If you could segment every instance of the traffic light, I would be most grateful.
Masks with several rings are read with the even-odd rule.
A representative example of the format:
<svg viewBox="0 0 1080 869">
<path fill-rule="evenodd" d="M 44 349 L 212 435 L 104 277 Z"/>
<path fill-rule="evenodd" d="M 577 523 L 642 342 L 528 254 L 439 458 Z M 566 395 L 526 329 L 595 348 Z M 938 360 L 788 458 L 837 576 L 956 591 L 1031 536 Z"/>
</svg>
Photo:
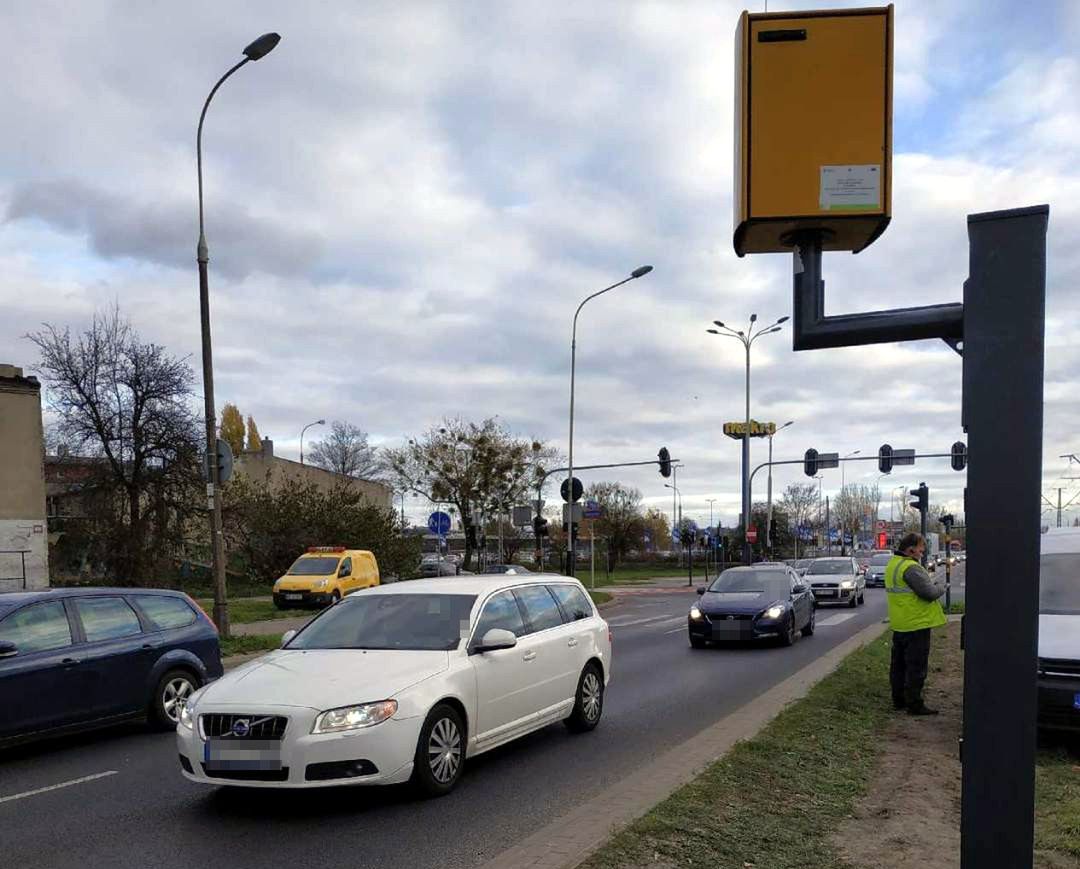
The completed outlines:
<svg viewBox="0 0 1080 869">
<path fill-rule="evenodd" d="M 549 531 L 548 527 L 549 523 L 547 519 L 541 516 L 536 516 L 533 520 L 533 524 L 534 536 L 538 539 L 549 535 Z"/>
<path fill-rule="evenodd" d="M 811 448 L 806 450 L 804 458 L 804 471 L 807 476 L 812 477 L 816 476 L 818 472 L 818 450 Z"/>
<path fill-rule="evenodd" d="M 893 450 L 890 444 L 883 444 L 879 449 L 878 456 L 879 472 L 883 474 L 887 474 L 891 473 L 893 465 Z"/>
<path fill-rule="evenodd" d="M 917 489 L 909 490 L 910 495 L 914 496 L 917 500 L 910 502 L 910 506 L 925 515 L 928 509 L 928 488 L 925 483 L 921 483 Z"/>
<path fill-rule="evenodd" d="M 663 447 L 658 451 L 659 469 L 661 476 L 667 478 L 671 476 L 671 463 L 669 450 L 665 447 Z"/>
<path fill-rule="evenodd" d="M 967 448 L 964 443 L 958 441 L 953 444 L 951 448 L 951 465 L 954 470 L 961 471 L 965 469 L 967 462 Z"/>
</svg>

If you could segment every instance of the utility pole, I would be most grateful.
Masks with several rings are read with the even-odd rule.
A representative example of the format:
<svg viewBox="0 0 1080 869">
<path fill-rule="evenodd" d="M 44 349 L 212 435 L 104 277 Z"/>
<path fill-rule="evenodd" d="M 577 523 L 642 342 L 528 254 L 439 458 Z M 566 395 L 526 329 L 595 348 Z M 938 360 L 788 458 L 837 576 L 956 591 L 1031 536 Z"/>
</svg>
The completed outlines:
<svg viewBox="0 0 1080 869">
<path fill-rule="evenodd" d="M 825 531 L 827 546 L 827 552 L 831 557 L 831 531 L 830 508 L 829 496 L 826 496 L 825 501 Z"/>
</svg>

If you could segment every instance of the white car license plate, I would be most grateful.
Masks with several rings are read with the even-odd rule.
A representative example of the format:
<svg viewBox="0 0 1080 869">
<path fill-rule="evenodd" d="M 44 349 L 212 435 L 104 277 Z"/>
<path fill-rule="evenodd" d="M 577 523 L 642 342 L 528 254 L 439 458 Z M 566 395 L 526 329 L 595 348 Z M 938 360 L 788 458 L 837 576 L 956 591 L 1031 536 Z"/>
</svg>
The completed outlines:
<svg viewBox="0 0 1080 869">
<path fill-rule="evenodd" d="M 280 770 L 282 766 L 279 742 L 266 740 L 245 740 L 211 739 L 204 744 L 204 762 L 208 771 L 247 770 Z"/>
<path fill-rule="evenodd" d="M 287 593 L 283 596 L 288 600 L 302 600 L 303 596 L 301 593 Z"/>
</svg>

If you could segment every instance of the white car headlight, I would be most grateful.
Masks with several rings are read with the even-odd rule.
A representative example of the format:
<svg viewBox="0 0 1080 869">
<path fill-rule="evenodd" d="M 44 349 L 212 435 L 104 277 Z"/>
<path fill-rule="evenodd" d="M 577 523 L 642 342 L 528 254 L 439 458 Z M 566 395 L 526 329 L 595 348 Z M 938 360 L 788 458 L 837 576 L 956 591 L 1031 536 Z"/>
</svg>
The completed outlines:
<svg viewBox="0 0 1080 869">
<path fill-rule="evenodd" d="M 343 707 L 322 712 L 318 715 L 312 730 L 313 734 L 340 732 L 370 727 L 386 720 L 394 715 L 398 707 L 397 700 L 388 700 L 374 703 Z"/>
<path fill-rule="evenodd" d="M 692 606 L 689 612 L 690 618 L 694 620 L 698 620 L 702 618 L 702 614 L 700 610 L 697 606 Z"/>
<path fill-rule="evenodd" d="M 765 616 L 770 619 L 775 619 L 780 617 L 784 613 L 785 609 L 783 605 L 773 605 L 765 611 Z"/>
<path fill-rule="evenodd" d="M 845 580 L 840 583 L 840 588 L 845 589 L 853 589 L 856 583 L 852 580 Z"/>
<path fill-rule="evenodd" d="M 184 702 L 181 707 L 178 720 L 181 727 L 190 730 L 194 729 L 194 715 L 192 707 L 190 703 Z"/>
<path fill-rule="evenodd" d="M 328 580 L 326 579 L 323 579 L 313 582 L 312 587 L 314 589 L 322 589 L 327 586 Z"/>
</svg>

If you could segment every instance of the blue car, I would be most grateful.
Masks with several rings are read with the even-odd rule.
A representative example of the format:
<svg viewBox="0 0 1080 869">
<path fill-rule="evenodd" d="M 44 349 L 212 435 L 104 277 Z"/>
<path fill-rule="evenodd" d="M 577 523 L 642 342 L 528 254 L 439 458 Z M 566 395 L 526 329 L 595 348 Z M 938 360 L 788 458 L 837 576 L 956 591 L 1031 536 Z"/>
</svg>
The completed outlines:
<svg viewBox="0 0 1080 869">
<path fill-rule="evenodd" d="M 0 722 L 0 746 L 72 731 L 99 727 L 131 719 L 145 718 L 161 729 L 174 728 L 186 698 L 205 683 L 223 675 L 217 628 L 192 599 L 178 591 L 121 588 L 81 588 L 0 594 Z"/>
<path fill-rule="evenodd" d="M 748 567 L 737 567 L 726 570 L 707 587 L 699 587 L 700 599 L 691 607 L 688 617 L 689 642 L 694 649 L 703 648 L 708 642 L 774 639 L 787 646 L 793 645 L 797 632 L 808 637 L 815 631 L 815 610 L 813 593 L 796 571 L 785 564 L 761 564 Z"/>
</svg>

